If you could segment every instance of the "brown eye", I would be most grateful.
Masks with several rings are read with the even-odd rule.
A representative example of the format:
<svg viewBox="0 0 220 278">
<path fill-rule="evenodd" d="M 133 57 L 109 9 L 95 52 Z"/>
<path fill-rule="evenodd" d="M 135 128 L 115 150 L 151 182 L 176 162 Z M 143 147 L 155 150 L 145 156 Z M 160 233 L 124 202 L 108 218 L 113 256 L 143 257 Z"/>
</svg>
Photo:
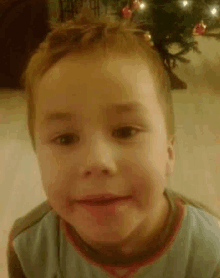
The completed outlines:
<svg viewBox="0 0 220 278">
<path fill-rule="evenodd" d="M 129 137 L 134 136 L 138 133 L 141 132 L 139 129 L 131 127 L 122 127 L 124 128 L 119 128 L 117 131 L 117 133 L 120 137 L 125 138 Z"/>
<path fill-rule="evenodd" d="M 129 138 L 134 136 L 138 133 L 142 131 L 136 128 L 132 127 L 127 126 L 129 127 L 125 127 L 117 129 L 116 132 L 112 133 L 115 135 L 118 137 L 118 136 L 123 139 L 129 139 Z M 64 146 L 68 146 L 75 143 L 75 141 L 76 141 L 74 137 L 75 137 L 74 134 L 65 134 L 58 137 L 51 141 L 57 145 Z"/>
<path fill-rule="evenodd" d="M 73 137 L 75 137 L 71 134 L 65 134 L 60 136 L 56 138 L 54 138 L 56 139 L 52 141 L 54 142 L 58 142 L 58 145 L 62 145 L 65 146 L 69 145 L 75 141 L 74 139 L 73 141 Z"/>
</svg>

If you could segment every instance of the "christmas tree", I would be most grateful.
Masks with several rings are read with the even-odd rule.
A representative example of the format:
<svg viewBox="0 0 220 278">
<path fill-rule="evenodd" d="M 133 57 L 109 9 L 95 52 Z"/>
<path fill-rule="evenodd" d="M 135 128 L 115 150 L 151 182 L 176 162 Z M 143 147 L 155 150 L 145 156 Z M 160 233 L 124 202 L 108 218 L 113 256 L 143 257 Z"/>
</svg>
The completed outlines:
<svg viewBox="0 0 220 278">
<path fill-rule="evenodd" d="M 178 0 L 170 0 L 166 1 L 162 0 L 134 0 L 130 1 L 108 0 L 101 0 L 105 6 L 110 6 L 113 10 L 113 14 L 116 18 L 125 20 L 126 19 L 138 23 L 139 28 L 146 31 L 153 43 L 155 48 L 157 49 L 169 73 L 172 80 L 172 89 L 186 89 L 187 87 L 186 83 L 180 80 L 172 71 L 178 64 L 177 62 L 189 63 L 190 61 L 184 57 L 188 52 L 193 51 L 199 54 L 201 53 L 196 40 L 196 36 L 204 36 L 220 40 L 220 1 L 206 0 L 197 1 L 197 0 L 186 1 Z M 171 53 L 170 49 L 174 44 L 178 46 L 179 51 L 176 53 Z"/>
</svg>

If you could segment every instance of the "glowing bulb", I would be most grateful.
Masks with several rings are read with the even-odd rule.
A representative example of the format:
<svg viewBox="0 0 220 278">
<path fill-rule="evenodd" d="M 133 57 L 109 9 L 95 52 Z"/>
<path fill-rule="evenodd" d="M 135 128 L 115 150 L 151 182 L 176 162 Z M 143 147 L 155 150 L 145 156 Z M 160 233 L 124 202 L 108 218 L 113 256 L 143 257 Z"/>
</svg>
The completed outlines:
<svg viewBox="0 0 220 278">
<path fill-rule="evenodd" d="M 211 12 L 214 16 L 217 12 L 217 9 L 215 8 L 211 10 Z"/>
<path fill-rule="evenodd" d="M 144 9 L 145 8 L 145 4 L 143 3 L 140 4 L 140 9 Z"/>
<path fill-rule="evenodd" d="M 188 5 L 188 1 L 183 1 L 183 3 L 184 7 Z"/>
</svg>

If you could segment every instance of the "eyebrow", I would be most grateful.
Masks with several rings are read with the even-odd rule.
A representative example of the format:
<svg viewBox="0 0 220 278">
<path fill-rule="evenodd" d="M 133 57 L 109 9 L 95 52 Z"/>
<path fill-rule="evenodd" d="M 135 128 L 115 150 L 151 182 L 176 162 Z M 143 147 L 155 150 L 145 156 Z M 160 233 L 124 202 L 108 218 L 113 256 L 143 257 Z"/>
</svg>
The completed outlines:
<svg viewBox="0 0 220 278">
<path fill-rule="evenodd" d="M 129 102 L 131 103 L 119 104 L 113 104 L 106 108 L 105 106 L 104 110 L 111 112 L 115 112 L 117 114 L 133 113 L 142 112 L 146 113 L 147 111 L 147 107 L 142 104 L 138 102 Z M 55 111 L 53 112 L 47 113 L 41 123 L 43 125 L 47 125 L 53 123 L 57 121 L 70 121 L 75 117 L 77 117 L 78 116 L 74 113 Z"/>
</svg>

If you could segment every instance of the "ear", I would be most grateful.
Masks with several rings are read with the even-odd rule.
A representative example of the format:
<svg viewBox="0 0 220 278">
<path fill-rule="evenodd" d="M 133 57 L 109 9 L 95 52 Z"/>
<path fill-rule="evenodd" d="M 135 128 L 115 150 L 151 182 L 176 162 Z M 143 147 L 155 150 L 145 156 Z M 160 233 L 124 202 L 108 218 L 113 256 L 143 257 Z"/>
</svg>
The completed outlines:
<svg viewBox="0 0 220 278">
<path fill-rule="evenodd" d="M 175 151 L 174 146 L 175 140 L 175 136 L 172 136 L 168 142 L 167 150 L 168 154 L 167 159 L 166 172 L 166 176 L 171 175 L 173 172 L 175 164 Z"/>
</svg>

